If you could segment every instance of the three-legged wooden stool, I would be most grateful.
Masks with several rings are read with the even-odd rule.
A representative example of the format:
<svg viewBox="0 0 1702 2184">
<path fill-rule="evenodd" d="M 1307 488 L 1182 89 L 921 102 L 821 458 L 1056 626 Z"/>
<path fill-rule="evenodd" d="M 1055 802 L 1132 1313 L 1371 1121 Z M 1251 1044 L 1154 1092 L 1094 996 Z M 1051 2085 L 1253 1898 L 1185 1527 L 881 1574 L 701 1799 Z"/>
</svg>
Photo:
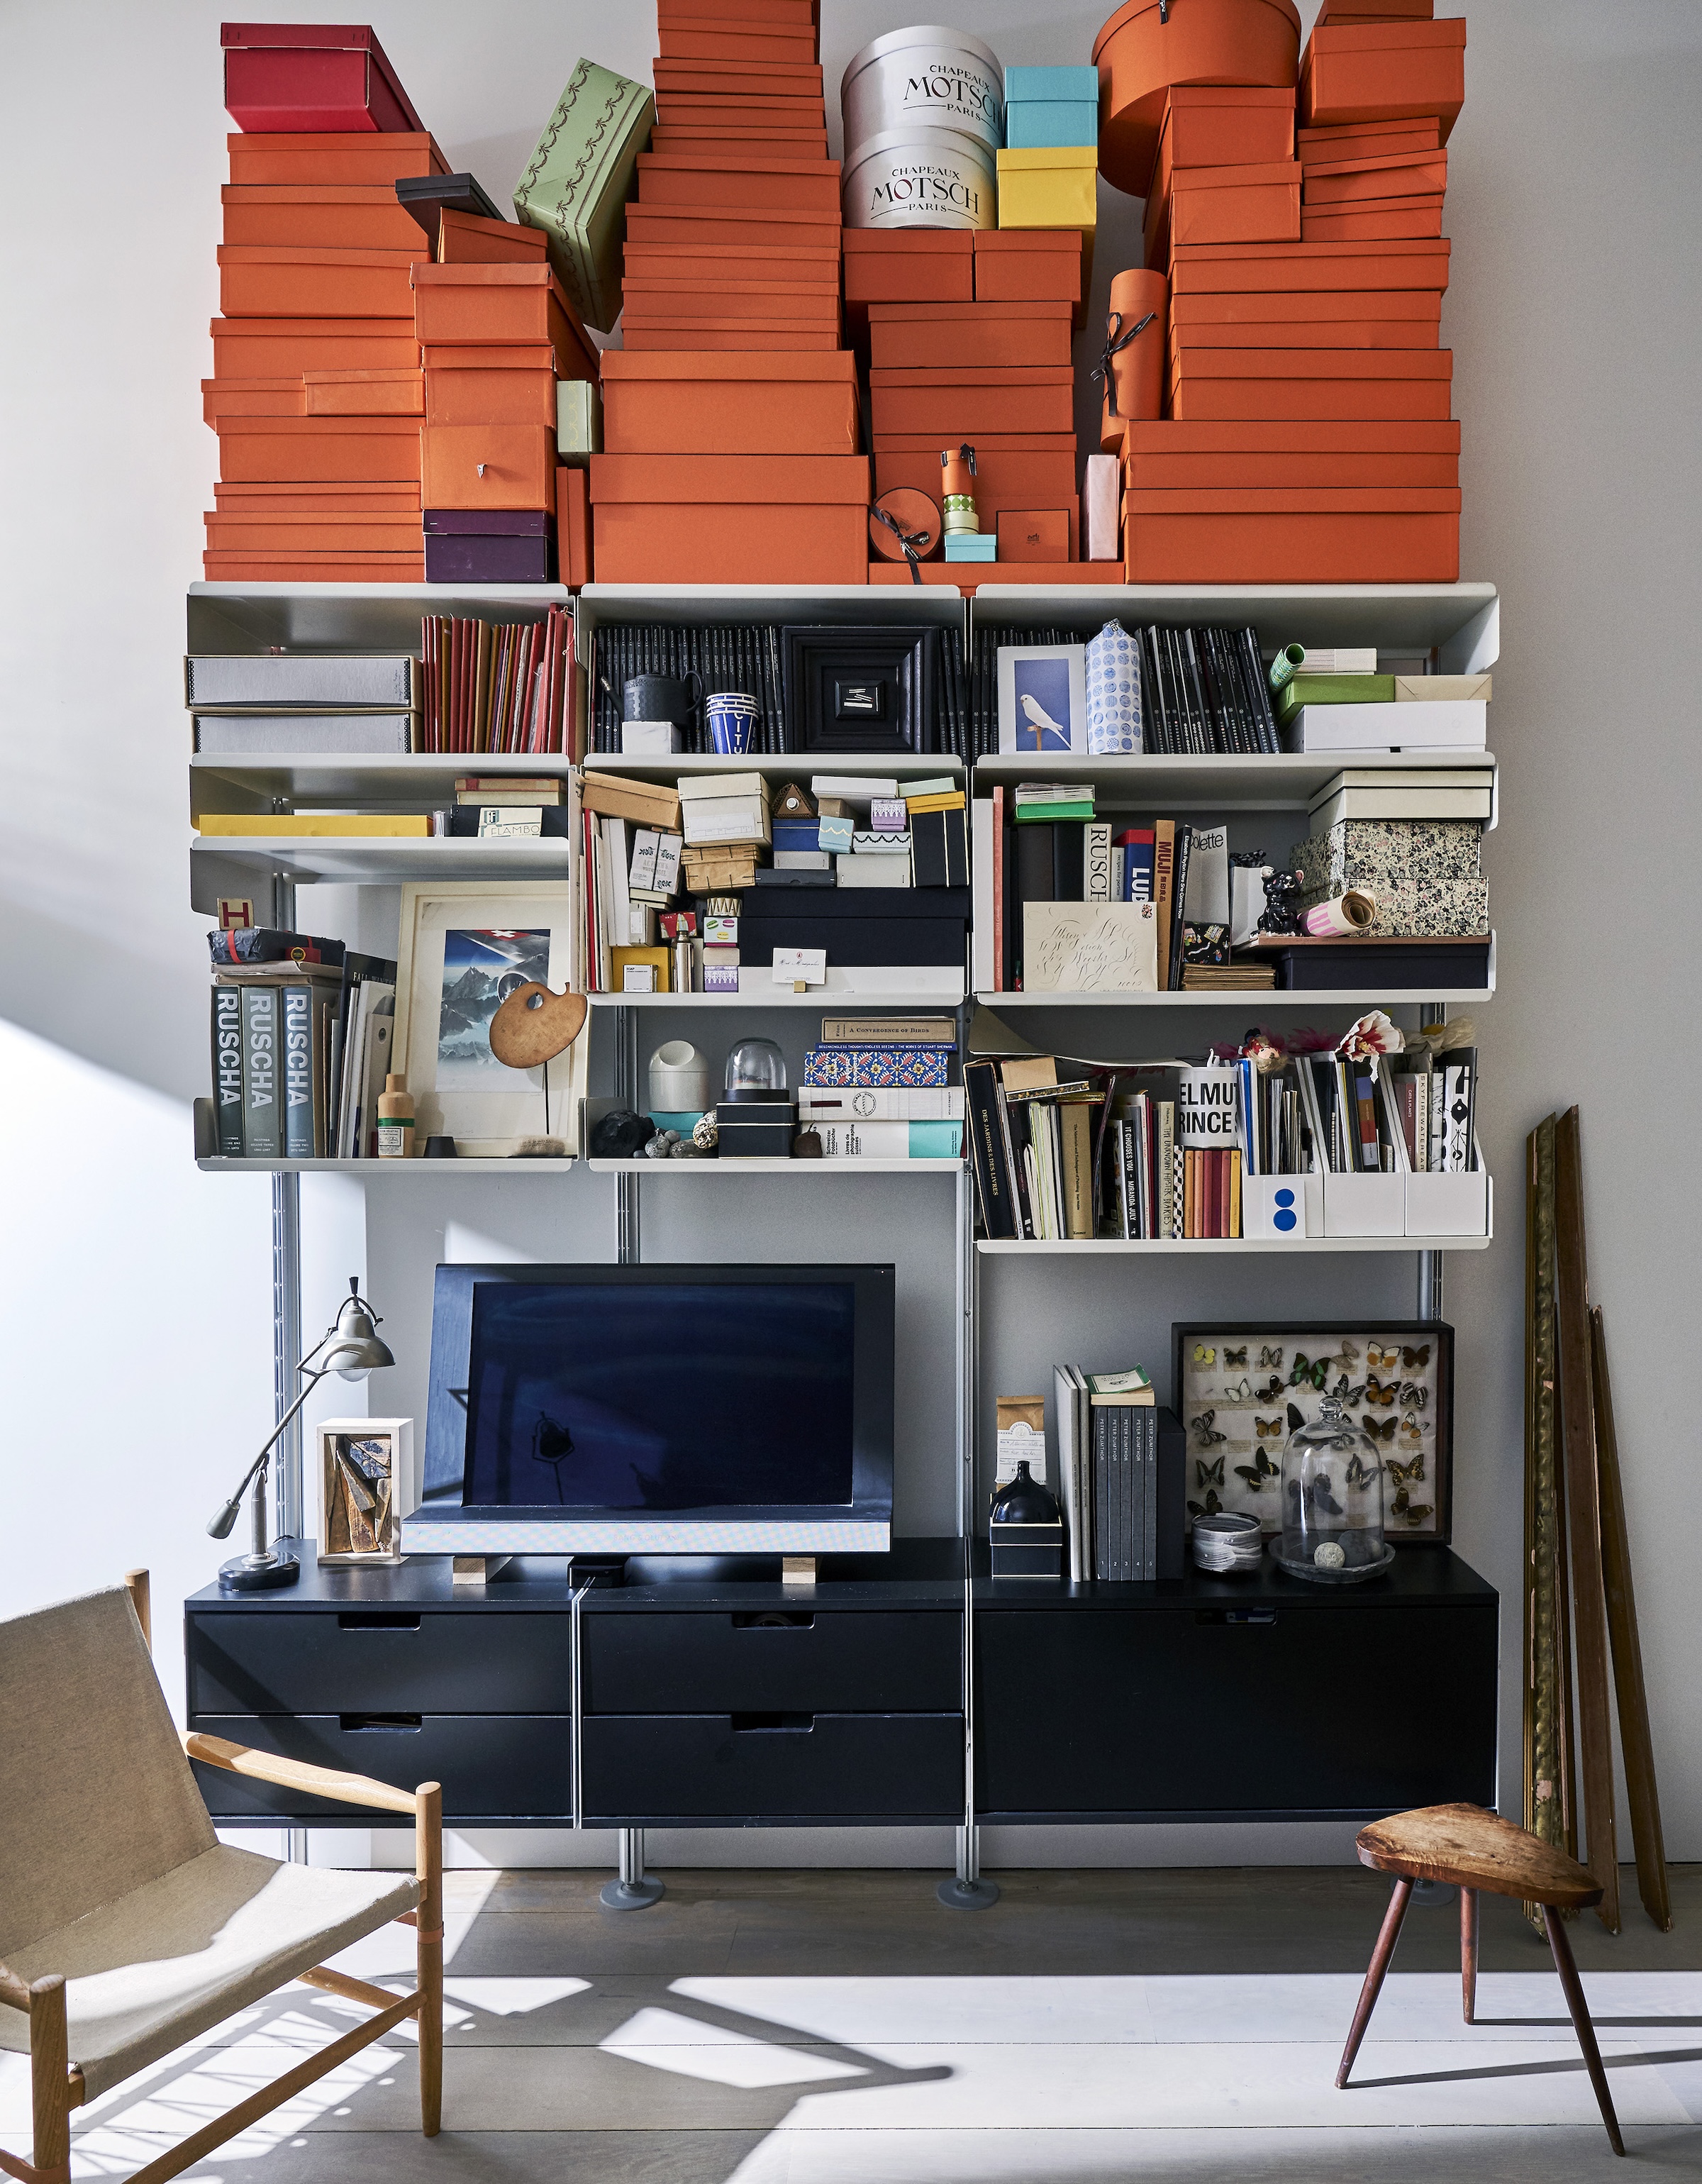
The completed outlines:
<svg viewBox="0 0 1702 2184">
<path fill-rule="evenodd" d="M 1423 1879 L 1457 1886 L 1460 1891 L 1463 2014 L 1467 2024 L 1475 2022 L 1480 1890 L 1540 1904 L 1549 1946 L 1602 2117 L 1616 2154 L 1626 2152 L 1578 1974 L 1559 1910 L 1593 1907 L 1604 1892 L 1585 1867 L 1489 1811 L 1466 1804 L 1453 1804 L 1409 1812 L 1365 1827 L 1356 1838 L 1359 1859 L 1365 1866 L 1398 1876 L 1358 2003 L 1336 2081 L 1338 2088 L 1346 2086 L 1395 1947 L 1415 1880 Z"/>
</svg>

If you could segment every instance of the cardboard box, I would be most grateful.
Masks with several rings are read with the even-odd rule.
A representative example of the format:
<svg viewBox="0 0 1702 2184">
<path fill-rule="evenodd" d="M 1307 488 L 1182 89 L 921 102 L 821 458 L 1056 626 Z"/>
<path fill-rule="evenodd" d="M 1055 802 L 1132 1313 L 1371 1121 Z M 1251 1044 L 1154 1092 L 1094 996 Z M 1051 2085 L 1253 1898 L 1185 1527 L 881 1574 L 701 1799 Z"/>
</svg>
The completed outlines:
<svg viewBox="0 0 1702 2184">
<path fill-rule="evenodd" d="M 1294 98 L 1292 87 L 1198 84 L 1169 87 L 1160 126 L 1154 172 L 1159 188 L 1166 189 L 1176 170 L 1287 161 L 1294 157 Z"/>
<path fill-rule="evenodd" d="M 202 380 L 201 384 L 203 399 L 203 421 L 215 429 L 222 416 L 299 417 L 308 414 L 303 379 L 299 375 L 291 377 Z"/>
<path fill-rule="evenodd" d="M 1361 348 L 1388 351 L 1435 349 L 1439 340 L 1439 324 L 1437 319 L 1313 319 L 1284 315 L 1286 298 L 1265 298 L 1271 315 L 1254 320 L 1188 325 L 1171 330 L 1166 352 L 1172 366 L 1192 352 L 1201 349 L 1321 348 Z"/>
<path fill-rule="evenodd" d="M 837 203 L 832 214 L 776 204 L 734 210 L 687 203 L 684 204 L 632 203 L 626 208 L 627 243 L 661 242 L 695 246 L 701 242 L 732 248 L 760 249 L 773 244 L 783 249 L 800 245 L 839 250 L 841 229 Z"/>
<path fill-rule="evenodd" d="M 1073 561 L 1079 554 L 1076 458 L 1073 435 L 982 436 L 976 443 L 976 501 L 982 527 L 995 531 L 1004 510 L 1062 510 L 1068 522 L 1065 552 L 1057 558 Z M 937 502 L 941 491 L 941 444 L 931 436 L 894 436 L 876 437 L 874 465 L 876 495 L 906 488 L 925 492 Z"/>
<path fill-rule="evenodd" d="M 1434 242 L 1414 241 L 1366 245 L 1349 242 L 1303 242 L 1277 246 L 1240 245 L 1193 246 L 1173 252 L 1171 275 L 1172 299 L 1200 293 L 1240 294 L 1388 290 L 1446 292 L 1450 246 L 1444 239 Z"/>
<path fill-rule="evenodd" d="M 1301 21 L 1292 0 L 1126 0 L 1100 28 L 1092 50 L 1101 82 L 1100 162 L 1102 170 L 1115 187 L 1139 198 L 1147 194 L 1167 98 L 1172 86 L 1256 86 L 1282 90 L 1295 84 Z"/>
<path fill-rule="evenodd" d="M 969 302 L 975 293 L 971 231 L 920 229 L 904 231 L 847 229 L 843 237 L 843 284 L 847 310 L 878 303 L 959 304 Z"/>
<path fill-rule="evenodd" d="M 706 352 L 828 354 L 839 348 L 837 331 L 832 328 L 763 328 L 739 323 L 710 331 L 694 320 L 625 323 L 625 347 L 629 354 L 696 354 Z"/>
<path fill-rule="evenodd" d="M 1072 510 L 1061 507 L 1052 510 L 1003 510 L 996 517 L 997 559 L 1002 562 L 1065 562 L 1072 559 Z"/>
<path fill-rule="evenodd" d="M 413 314 L 410 270 L 430 255 L 421 242 L 419 248 L 389 251 L 328 250 L 315 247 L 220 245 L 216 254 L 220 270 L 220 310 L 227 316 L 377 319 L 409 319 Z"/>
<path fill-rule="evenodd" d="M 357 370 L 303 375 L 306 415 L 392 416 L 419 418 L 426 413 L 423 377 L 418 370 L 407 371 Z"/>
<path fill-rule="evenodd" d="M 820 220 L 838 219 L 841 166 L 835 161 L 797 160 L 734 150 L 716 155 L 641 154 L 637 162 L 641 198 L 649 207 L 683 206 L 758 211 L 778 197 L 791 211 L 815 212 Z"/>
<path fill-rule="evenodd" d="M 1145 232 L 1149 265 L 1160 265 L 1172 244 L 1299 242 L 1301 207 L 1301 168 L 1297 161 L 1179 170 L 1169 190 L 1149 200 Z"/>
<path fill-rule="evenodd" d="M 1071 361 L 1071 312 L 1067 304 L 875 304 L 869 306 L 870 359 L 875 368 L 1004 366 L 1066 368 Z"/>
<path fill-rule="evenodd" d="M 584 465 L 558 465 L 556 505 L 557 558 L 560 582 L 573 590 L 592 580 L 592 530 L 587 469 Z"/>
<path fill-rule="evenodd" d="M 420 422 L 413 418 L 303 416 L 299 419 L 222 417 L 219 426 L 220 473 L 228 481 L 283 481 L 320 482 L 403 481 L 417 482 L 420 474 Z"/>
<path fill-rule="evenodd" d="M 369 133 L 358 131 L 229 133 L 226 139 L 232 186 L 281 186 L 392 185 L 402 177 L 448 174 L 452 170 L 428 132 L 424 131 Z"/>
<path fill-rule="evenodd" d="M 604 447 L 609 454 L 854 455 L 859 440 L 855 360 L 848 352 L 763 354 L 649 354 L 611 350 L 603 354 Z"/>
<path fill-rule="evenodd" d="M 677 833 L 680 829 L 680 800 L 676 790 L 669 786 L 620 776 L 610 776 L 587 770 L 582 779 L 582 808 L 599 815 L 628 818 L 641 825 Z"/>
<path fill-rule="evenodd" d="M 1090 229 L 1097 221 L 1098 149 L 1095 142 L 1071 147 L 1001 150 L 997 153 L 998 226 L 1002 229 Z"/>
<path fill-rule="evenodd" d="M 598 356 L 548 265 L 417 265 L 412 268 L 413 310 L 416 335 L 421 343 L 459 343 L 487 344 L 548 343 L 555 353 L 559 376 L 596 380 L 599 376 Z"/>
<path fill-rule="evenodd" d="M 278 246 L 363 250 L 418 249 L 421 231 L 408 211 L 398 202 L 392 182 L 363 184 L 225 187 L 221 191 L 223 214 L 222 242 L 227 245 L 253 247 Z"/>
<path fill-rule="evenodd" d="M 300 511 L 246 513 L 219 510 L 205 515 L 207 548 L 211 552 L 287 557 L 300 554 L 378 554 L 404 559 L 417 556 L 421 549 L 420 512 Z"/>
<path fill-rule="evenodd" d="M 1033 99 L 1007 103 L 1005 115 L 1005 142 L 1008 148 L 1057 148 L 1084 146 L 1098 147 L 1098 97 L 1087 101 Z"/>
<path fill-rule="evenodd" d="M 975 231 L 973 237 L 974 295 L 977 302 L 1068 302 L 1072 307 L 1073 322 L 1078 328 L 1084 321 L 1091 237 L 1078 230 L 1003 229 Z"/>
<path fill-rule="evenodd" d="M 1431 198 L 1402 198 L 1381 205 L 1364 204 L 1302 214 L 1302 241 L 1382 241 L 1440 237 L 1443 200 L 1438 196 Z"/>
<path fill-rule="evenodd" d="M 1315 28 L 1307 47 L 1300 74 L 1300 115 L 1310 125 L 1437 117 L 1441 143 L 1445 144 L 1463 104 L 1466 27 L 1464 17 Z"/>
<path fill-rule="evenodd" d="M 1073 428 L 1073 373 L 1068 369 L 1010 370 L 930 373 L 919 370 L 876 370 L 870 372 L 870 403 L 873 429 L 877 434 L 935 432 L 942 440 L 976 439 L 982 432 L 1065 432 Z"/>
<path fill-rule="evenodd" d="M 862 457 L 692 456 L 641 457 L 605 454 L 591 460 L 590 486 L 598 576 L 600 582 L 861 584 L 866 581 L 868 462 Z"/>
<path fill-rule="evenodd" d="M 1399 197 L 1427 197 L 1445 192 L 1448 168 L 1447 153 L 1439 150 L 1434 153 L 1386 153 L 1352 159 L 1323 160 L 1306 164 L 1304 170 L 1303 203 L 1308 209 L 1383 201 Z"/>
<path fill-rule="evenodd" d="M 1240 487 L 1217 493 L 1142 490 L 1125 495 L 1126 569 L 1129 583 L 1208 582 L 1338 583 L 1458 582 L 1460 495 L 1456 493 L 1332 492 L 1288 489 L 1265 493 Z"/>
<path fill-rule="evenodd" d="M 556 576 L 554 541 L 552 537 L 466 532 L 437 536 L 428 531 L 425 538 L 426 582 L 432 583 L 482 584 L 487 583 L 524 584 L 553 582 Z"/>
<path fill-rule="evenodd" d="M 509 264 L 537 265 L 548 262 L 548 238 L 542 230 L 511 222 L 492 220 L 447 207 L 440 213 L 436 260 L 443 264 Z"/>
<path fill-rule="evenodd" d="M 511 425 L 525 426 L 556 426 L 557 383 L 553 370 L 547 366 L 542 370 L 428 369 L 424 375 L 424 415 L 428 426 Z M 584 382 L 561 383 L 587 385 Z"/>
<path fill-rule="evenodd" d="M 1206 351 L 1192 353 L 1184 375 L 1172 381 L 1170 413 L 1176 421 L 1322 420 L 1446 421 L 1451 412 L 1451 352 L 1288 351 Z M 1298 376 L 1299 359 L 1308 376 Z"/>
<path fill-rule="evenodd" d="M 336 483 L 269 481 L 256 482 L 220 481 L 213 488 L 218 512 L 255 515 L 309 514 L 411 514 L 417 529 L 420 504 L 417 477 L 411 482 L 348 482 Z"/>
<path fill-rule="evenodd" d="M 1433 153 L 1441 148 L 1440 124 L 1435 117 L 1339 125 L 1297 130 L 1296 149 L 1304 168 L 1316 164 L 1397 154 Z"/>
<path fill-rule="evenodd" d="M 422 583 L 426 580 L 422 548 L 408 555 L 298 553 L 264 554 L 245 549 L 231 553 L 209 551 L 203 554 L 203 575 L 208 582 L 382 583 Z"/>
<path fill-rule="evenodd" d="M 1171 296 L 1170 317 L 1172 341 L 1182 337 L 1217 346 L 1216 330 L 1276 320 L 1290 325 L 1327 326 L 1337 323 L 1382 323 L 1427 326 L 1432 345 L 1439 340 L 1440 292 L 1428 289 L 1367 291 L 1348 288 L 1294 292 L 1265 291 L 1212 292 Z"/>
<path fill-rule="evenodd" d="M 546 424 L 426 424 L 420 440 L 422 494 L 426 508 L 461 510 L 551 510 L 553 506 L 555 463 L 553 417 Z"/>
<path fill-rule="evenodd" d="M 267 24 L 221 25 L 220 42 L 224 49 L 225 108 L 242 131 L 422 132 L 423 125 L 370 26 Z"/>
</svg>

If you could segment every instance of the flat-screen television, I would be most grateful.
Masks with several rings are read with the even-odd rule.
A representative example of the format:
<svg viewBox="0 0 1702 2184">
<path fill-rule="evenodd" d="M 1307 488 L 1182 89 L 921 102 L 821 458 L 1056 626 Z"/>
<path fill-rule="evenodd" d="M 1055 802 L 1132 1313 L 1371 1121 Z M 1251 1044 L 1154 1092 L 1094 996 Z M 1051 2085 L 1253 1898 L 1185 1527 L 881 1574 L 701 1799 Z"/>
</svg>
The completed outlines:
<svg viewBox="0 0 1702 2184">
<path fill-rule="evenodd" d="M 889 1265 L 439 1265 L 436 1275 L 422 1507 L 403 1523 L 403 1548 L 414 1552 L 631 1554 L 882 1552 L 890 1548 L 894 1380 L 894 1268 Z"/>
</svg>

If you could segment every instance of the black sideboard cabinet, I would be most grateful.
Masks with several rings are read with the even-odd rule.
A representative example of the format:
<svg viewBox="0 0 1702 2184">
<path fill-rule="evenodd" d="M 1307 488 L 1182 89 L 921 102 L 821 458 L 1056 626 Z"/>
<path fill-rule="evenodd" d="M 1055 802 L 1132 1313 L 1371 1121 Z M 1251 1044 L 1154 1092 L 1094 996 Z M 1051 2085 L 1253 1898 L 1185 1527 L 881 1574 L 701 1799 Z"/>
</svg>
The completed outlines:
<svg viewBox="0 0 1702 2184">
<path fill-rule="evenodd" d="M 306 1542 L 302 1583 L 285 1593 L 232 1598 L 209 1587 L 185 1604 L 190 1728 L 398 1784 L 442 1781 L 446 1819 L 460 1826 L 695 1826 L 948 1824 L 977 1821 L 1367 1819 L 1418 1803 L 1495 1800 L 1498 1596 L 1449 1551 L 1410 1551 L 1366 1589 L 1310 1587 L 1272 1571 L 1248 1581 L 1192 1575 L 1179 1584 L 1085 1586 L 965 1576 L 958 1541 L 906 1540 L 884 1557 L 826 1557 L 814 1591 L 793 1592 L 770 1580 L 597 1585 L 578 1596 L 562 1564 L 523 1561 L 484 1591 L 454 1591 L 447 1560 L 417 1558 L 386 1570 L 320 1570 Z M 370 1814 L 198 1767 L 210 1811 L 220 1824 L 370 1826 Z M 973 1660 L 974 1738 L 965 1708 L 966 1658 Z M 973 1600 L 973 1646 L 966 1658 L 964 1613 Z"/>
</svg>

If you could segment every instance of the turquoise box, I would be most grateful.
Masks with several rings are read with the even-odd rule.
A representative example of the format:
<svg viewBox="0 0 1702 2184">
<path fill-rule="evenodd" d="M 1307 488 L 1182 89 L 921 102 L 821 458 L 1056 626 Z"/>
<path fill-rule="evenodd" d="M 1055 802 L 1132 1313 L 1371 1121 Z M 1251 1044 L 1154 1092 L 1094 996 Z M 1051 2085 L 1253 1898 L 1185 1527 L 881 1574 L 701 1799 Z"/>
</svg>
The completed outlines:
<svg viewBox="0 0 1702 2184">
<path fill-rule="evenodd" d="M 1097 108 L 1099 93 L 1099 70 L 1093 65 L 1076 66 L 1010 66 L 1004 70 L 1004 96 L 1007 105 L 1026 101 L 1087 103 Z"/>
<path fill-rule="evenodd" d="M 1021 101 L 1007 105 L 1005 122 L 1005 148 L 1062 148 L 1097 145 L 1099 113 L 1097 101 Z"/>
<path fill-rule="evenodd" d="M 948 563 L 962 562 L 993 563 L 996 560 L 996 533 L 947 533 L 944 540 L 944 559 Z"/>
</svg>

